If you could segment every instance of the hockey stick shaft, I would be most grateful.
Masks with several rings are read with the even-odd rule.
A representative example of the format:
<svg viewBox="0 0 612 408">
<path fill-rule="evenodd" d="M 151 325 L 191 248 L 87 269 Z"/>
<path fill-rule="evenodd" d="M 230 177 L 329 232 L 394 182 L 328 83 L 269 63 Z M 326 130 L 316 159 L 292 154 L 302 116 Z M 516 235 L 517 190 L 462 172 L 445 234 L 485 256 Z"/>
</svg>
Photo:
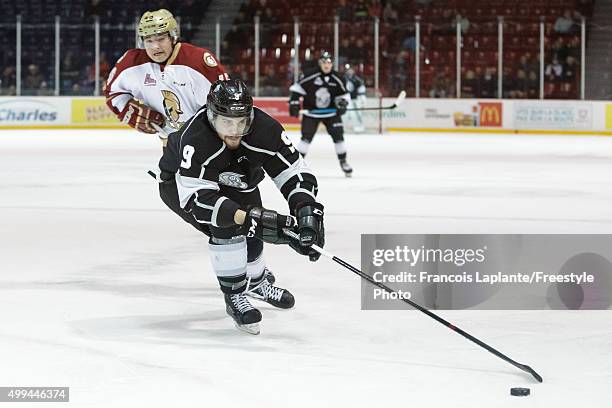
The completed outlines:
<svg viewBox="0 0 612 408">
<path fill-rule="evenodd" d="M 408 304 L 459 334 L 500 358 L 525 372 L 529 373 L 539 382 L 543 382 L 543 378 L 530 367 L 526 365 L 517 362 L 470 334 L 449 322 L 436 314 L 414 302 L 403 297 L 397 297 L 401 300 Z M 327 257 L 358 275 L 363 279 L 384 290 L 390 293 L 397 293 L 382 283 L 378 282 L 368 275 L 350 264 L 316 245 L 311 246 L 322 255 Z M 285 233 L 292 238 L 299 240 L 299 236 L 294 232 L 285 230 Z"/>
<path fill-rule="evenodd" d="M 381 107 L 354 108 L 347 108 L 346 111 L 370 111 L 375 110 L 373 111 L 388 110 L 395 109 L 402 103 L 406 96 L 406 92 L 402 90 L 392 105 Z M 302 110 L 301 109 L 301 113 L 321 114 L 332 113 L 336 113 L 338 109 L 332 108 L 326 109 Z"/>
</svg>

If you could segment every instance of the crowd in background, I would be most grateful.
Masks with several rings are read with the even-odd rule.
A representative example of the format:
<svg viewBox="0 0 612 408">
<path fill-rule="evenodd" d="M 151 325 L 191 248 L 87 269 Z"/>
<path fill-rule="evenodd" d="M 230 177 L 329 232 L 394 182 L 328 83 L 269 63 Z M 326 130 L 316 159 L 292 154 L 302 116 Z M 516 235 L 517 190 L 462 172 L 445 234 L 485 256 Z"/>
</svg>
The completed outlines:
<svg viewBox="0 0 612 408">
<path fill-rule="evenodd" d="M 386 94 L 395 94 L 405 88 L 411 96 L 415 89 L 414 58 L 417 45 L 414 30 L 414 17 L 417 12 L 425 15 L 421 30 L 421 97 L 456 97 L 455 62 L 452 57 L 454 45 L 449 43 L 448 55 L 438 56 L 436 38 L 449 42 L 459 24 L 465 47 L 471 36 L 476 38 L 489 30 L 495 35 L 497 21 L 482 23 L 482 19 L 461 8 L 439 6 L 444 1 L 426 0 L 338 0 L 331 3 L 331 11 L 340 18 L 342 34 L 339 45 L 339 67 L 350 63 L 371 90 L 373 86 L 373 54 L 372 35 L 362 30 L 371 30 L 373 17 L 381 20 L 381 86 Z M 260 72 L 261 94 L 272 96 L 285 95 L 294 75 L 293 59 L 284 55 L 292 47 L 293 16 L 279 6 L 279 0 L 247 0 L 242 5 L 232 25 L 223 38 L 220 59 L 233 76 L 238 76 L 253 85 L 253 17 L 260 16 L 260 44 L 263 60 Z M 544 69 L 547 97 L 575 97 L 580 70 L 579 22 L 592 5 L 592 0 L 575 0 L 576 9 L 561 9 L 558 16 L 547 23 L 547 50 Z M 134 33 L 113 36 L 113 23 L 126 24 L 133 23 L 135 16 L 127 15 L 127 7 L 116 7 L 119 2 L 114 0 L 86 0 L 78 3 L 83 7 L 70 11 L 90 23 L 93 16 L 99 16 L 102 26 L 102 52 L 99 66 L 101 78 L 106 78 L 111 67 L 124 50 L 133 46 Z M 95 71 L 90 32 L 86 38 L 62 50 L 60 69 L 60 89 L 62 94 L 91 94 L 95 86 Z M 540 62 L 537 48 L 530 52 L 518 52 L 514 58 L 504 58 L 502 96 L 506 98 L 538 98 L 540 91 Z M 475 63 L 464 57 L 465 64 L 462 68 L 460 96 L 465 97 L 498 98 L 498 74 L 496 61 Z M 25 51 L 22 63 L 22 94 L 53 95 L 55 82 L 52 64 L 42 62 L 33 54 Z M 139 6 L 147 8 L 167 7 L 180 16 L 182 27 L 190 26 L 191 30 L 183 29 L 183 37 L 189 40 L 204 14 L 205 3 L 192 0 L 162 0 L 151 3 L 140 0 Z M 309 37 L 307 30 L 303 35 L 301 47 L 313 52 L 301 56 L 301 70 L 308 69 L 322 49 L 333 51 L 333 37 L 322 35 L 319 27 L 318 36 Z M 9 95 L 16 93 L 16 69 L 8 54 L 0 70 L 0 94 Z M 314 14 L 300 17 L 305 29 L 309 26 L 325 25 L 333 16 L 317 12 L 317 0 L 304 0 L 304 7 L 313 6 Z M 314 42 L 310 46 L 304 42 L 310 38 Z M 79 46 L 85 47 L 89 51 L 81 52 Z M 276 59 L 269 57 L 276 52 Z M 70 14 L 65 17 L 70 22 Z"/>
</svg>

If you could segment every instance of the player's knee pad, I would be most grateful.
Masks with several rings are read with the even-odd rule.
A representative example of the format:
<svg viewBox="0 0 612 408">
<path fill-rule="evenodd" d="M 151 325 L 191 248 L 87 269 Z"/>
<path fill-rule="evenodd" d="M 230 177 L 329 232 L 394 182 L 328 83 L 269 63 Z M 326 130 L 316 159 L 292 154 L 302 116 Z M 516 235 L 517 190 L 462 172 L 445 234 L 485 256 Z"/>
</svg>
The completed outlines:
<svg viewBox="0 0 612 408">
<path fill-rule="evenodd" d="M 209 243 L 210 256 L 213 269 L 218 279 L 221 289 L 225 293 L 240 293 L 245 289 L 247 282 L 247 242 L 244 236 L 229 238 L 222 238 L 212 237 Z"/>
</svg>

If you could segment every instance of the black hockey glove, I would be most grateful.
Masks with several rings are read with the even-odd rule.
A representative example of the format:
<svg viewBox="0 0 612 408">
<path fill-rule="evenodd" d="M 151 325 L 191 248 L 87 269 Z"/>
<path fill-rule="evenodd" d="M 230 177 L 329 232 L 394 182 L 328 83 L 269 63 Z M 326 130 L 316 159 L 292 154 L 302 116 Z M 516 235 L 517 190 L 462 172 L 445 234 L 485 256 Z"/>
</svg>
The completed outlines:
<svg viewBox="0 0 612 408">
<path fill-rule="evenodd" d="M 266 209 L 261 207 L 248 207 L 247 214 L 243 227 L 243 233 L 248 237 L 256 237 L 267 243 L 278 244 L 287 244 L 292 241 L 283 232 L 283 228 L 293 229 L 297 226 L 294 217 L 279 214 L 275 211 Z"/>
<path fill-rule="evenodd" d="M 290 100 L 289 103 L 289 112 L 290 116 L 295 117 L 299 117 L 300 105 L 300 101 L 298 100 Z"/>
<path fill-rule="evenodd" d="M 315 244 L 320 247 L 324 247 L 324 241 L 323 205 L 319 203 L 309 203 L 298 206 L 295 212 L 297 220 L 297 231 L 299 235 L 299 242 L 292 240 L 289 245 L 299 253 L 304 255 L 308 255 L 311 261 L 316 261 L 320 258 L 320 253 L 310 247 Z"/>
<path fill-rule="evenodd" d="M 342 97 L 338 97 L 335 99 L 335 103 L 337 110 L 338 115 L 343 115 L 346 113 L 348 105 L 348 101 L 344 98 Z"/>
</svg>

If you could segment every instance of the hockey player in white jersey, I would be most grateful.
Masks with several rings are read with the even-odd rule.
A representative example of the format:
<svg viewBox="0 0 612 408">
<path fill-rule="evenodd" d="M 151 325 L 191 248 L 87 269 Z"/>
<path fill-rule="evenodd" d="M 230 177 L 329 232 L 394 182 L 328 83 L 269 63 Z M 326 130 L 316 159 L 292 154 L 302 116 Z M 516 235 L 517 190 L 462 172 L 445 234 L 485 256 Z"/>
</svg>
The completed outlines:
<svg viewBox="0 0 612 408">
<path fill-rule="evenodd" d="M 358 109 L 364 108 L 366 104 L 366 89 L 364 80 L 360 77 L 356 75 L 354 68 L 350 64 L 346 64 L 345 67 L 344 81 L 346 89 L 350 94 L 350 101 L 349 103 L 346 117 L 349 123 L 352 124 L 353 131 L 356 133 L 363 133 L 365 129 L 361 113 Z"/>
<path fill-rule="evenodd" d="M 166 135 L 177 130 L 205 104 L 210 85 L 220 79 L 229 79 L 224 69 L 214 54 L 210 51 L 179 40 L 180 35 L 179 26 L 173 16 L 166 8 L 154 11 L 148 11 L 143 14 L 138 25 L 139 48 L 128 50 L 118 61 L 110 73 L 104 88 L 107 105 L 121 121 L 142 132 L 154 134 L 160 128 L 164 130 L 158 134 L 165 145 Z"/>
</svg>

